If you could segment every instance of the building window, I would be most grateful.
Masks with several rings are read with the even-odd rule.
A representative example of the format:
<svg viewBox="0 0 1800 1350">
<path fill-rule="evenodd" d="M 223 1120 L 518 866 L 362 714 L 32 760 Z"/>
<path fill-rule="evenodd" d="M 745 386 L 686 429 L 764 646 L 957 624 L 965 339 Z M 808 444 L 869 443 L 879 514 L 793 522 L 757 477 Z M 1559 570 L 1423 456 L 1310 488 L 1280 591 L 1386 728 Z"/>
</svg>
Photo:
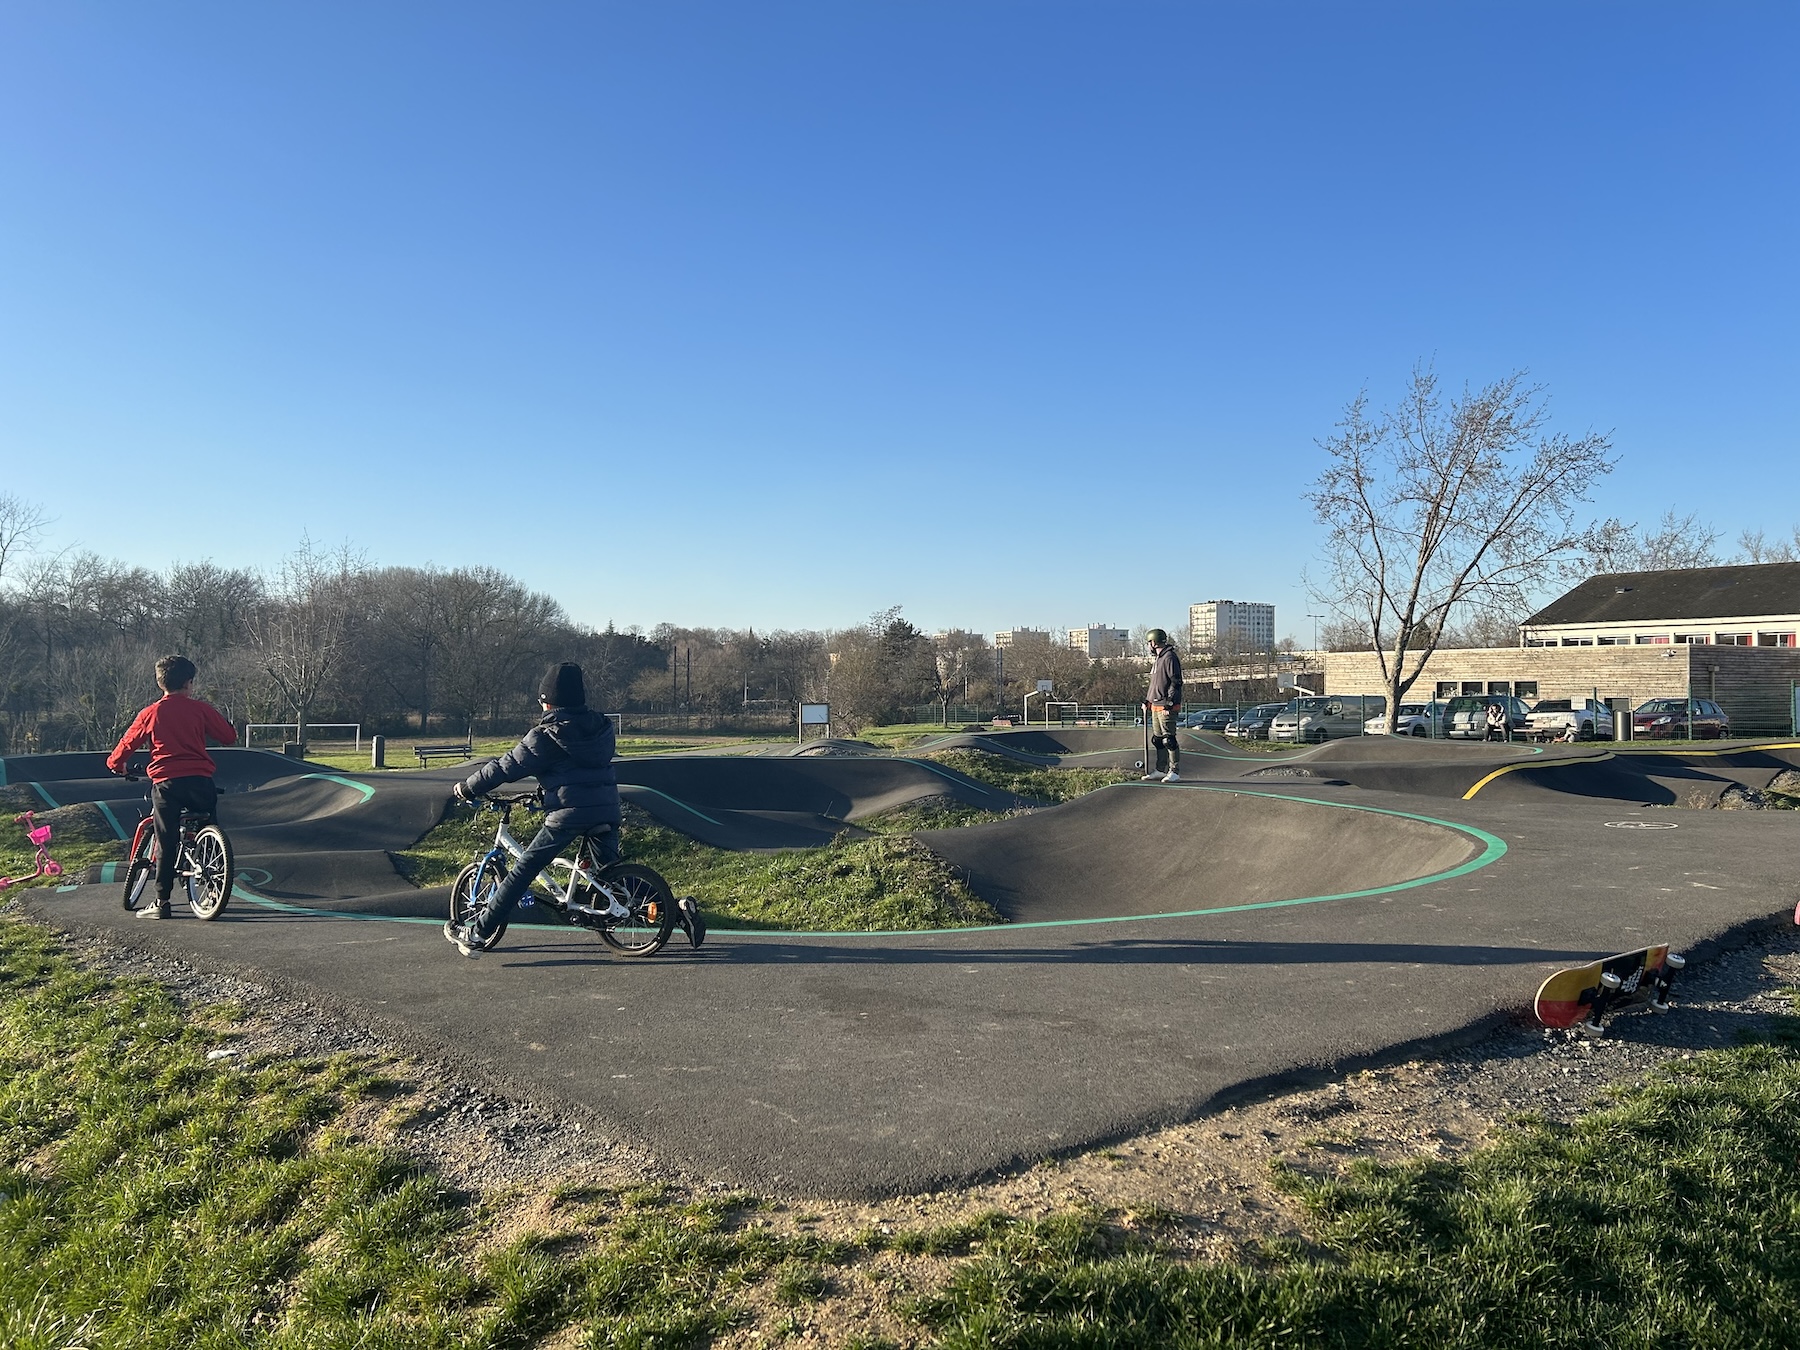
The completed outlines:
<svg viewBox="0 0 1800 1350">
<path fill-rule="evenodd" d="M 1527 639 L 1524 645 L 1529 648 L 1538 648 L 1553 647 L 1557 645 L 1555 640 L 1551 639 Z"/>
<path fill-rule="evenodd" d="M 1446 700 L 1457 696 L 1458 689 L 1457 682 L 1452 680 L 1437 681 L 1435 696 L 1438 700 Z"/>
<path fill-rule="evenodd" d="M 1747 646 L 1752 645 L 1751 634 L 1745 633 L 1721 633 L 1715 635 L 1714 640 L 1717 645 L 1732 645 Z"/>
<path fill-rule="evenodd" d="M 1485 692 L 1482 681 L 1463 681 L 1461 688 L 1462 696 L 1480 696 Z"/>
<path fill-rule="evenodd" d="M 1510 681 L 1489 681 L 1485 692 L 1489 695 L 1509 696 L 1512 692 Z"/>
<path fill-rule="evenodd" d="M 1711 645 L 1707 634 L 1676 634 L 1673 642 L 1678 645 Z"/>
<path fill-rule="evenodd" d="M 1666 635 L 1640 635 L 1635 637 L 1634 642 L 1638 645 L 1668 645 L 1671 639 Z"/>
<path fill-rule="evenodd" d="M 1756 634 L 1756 645 L 1771 647 L 1786 647 L 1791 648 L 1796 645 L 1796 633 L 1769 633 L 1765 632 Z"/>
<path fill-rule="evenodd" d="M 1590 638 L 1570 638 L 1566 637 L 1561 640 L 1561 646 L 1566 647 L 1582 647 L 1594 645 L 1594 639 Z"/>
<path fill-rule="evenodd" d="M 1514 696 L 1522 698 L 1534 698 L 1538 696 L 1539 689 L 1537 681 L 1516 681 L 1514 687 Z"/>
<path fill-rule="evenodd" d="M 1607 646 L 1614 645 L 1630 645 L 1631 639 L 1622 637 L 1610 636 L 1602 636 L 1597 639 L 1597 645 Z"/>
</svg>

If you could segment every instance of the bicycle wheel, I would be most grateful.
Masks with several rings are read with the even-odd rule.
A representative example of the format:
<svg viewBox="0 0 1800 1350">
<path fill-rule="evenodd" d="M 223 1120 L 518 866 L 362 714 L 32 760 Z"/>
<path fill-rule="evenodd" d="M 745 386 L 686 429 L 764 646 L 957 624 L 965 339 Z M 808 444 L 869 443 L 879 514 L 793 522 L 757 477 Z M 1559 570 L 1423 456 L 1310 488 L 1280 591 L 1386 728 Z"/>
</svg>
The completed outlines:
<svg viewBox="0 0 1800 1350">
<path fill-rule="evenodd" d="M 455 925 L 463 925 L 478 912 L 480 905 L 476 902 L 492 893 L 504 875 L 504 869 L 499 860 L 490 856 L 467 866 L 458 875 L 452 884 L 449 902 L 449 921 Z M 507 924 L 503 921 L 481 946 L 481 950 L 492 950 L 506 931 Z"/>
<path fill-rule="evenodd" d="M 666 944 L 677 921 L 675 901 L 670 889 L 662 877 L 650 867 L 632 863 L 614 863 L 603 869 L 599 874 L 600 885 L 627 906 L 631 912 L 625 917 L 597 922 L 596 930 L 603 941 L 620 953 L 633 956 L 646 956 L 656 953 Z"/>
<path fill-rule="evenodd" d="M 227 907 L 235 878 L 234 859 L 229 840 L 215 823 L 199 827 L 187 849 L 186 887 L 192 912 L 202 920 L 214 920 Z"/>
<path fill-rule="evenodd" d="M 136 840 L 126 875 L 121 904 L 127 911 L 136 909 L 157 868 L 158 852 L 154 830 L 146 829 Z"/>
</svg>

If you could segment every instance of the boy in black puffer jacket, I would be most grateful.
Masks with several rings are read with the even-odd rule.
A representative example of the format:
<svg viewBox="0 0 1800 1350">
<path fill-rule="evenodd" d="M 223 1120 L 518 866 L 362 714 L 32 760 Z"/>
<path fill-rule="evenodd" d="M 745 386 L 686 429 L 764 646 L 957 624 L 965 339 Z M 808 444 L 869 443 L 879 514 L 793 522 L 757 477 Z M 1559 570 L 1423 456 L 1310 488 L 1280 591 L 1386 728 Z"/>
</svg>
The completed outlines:
<svg viewBox="0 0 1800 1350">
<path fill-rule="evenodd" d="M 509 782 L 535 776 L 543 790 L 545 818 L 542 827 L 483 908 L 465 925 L 445 924 L 445 935 L 464 956 L 476 957 L 492 932 L 509 916 L 533 880 L 580 834 L 593 833 L 602 865 L 619 858 L 617 829 L 622 817 L 614 767 L 615 736 L 611 719 L 588 708 L 581 666 L 566 662 L 550 666 L 540 686 L 541 719 L 508 754 L 483 766 L 454 789 L 456 797 L 467 802 Z M 697 947 L 705 932 L 690 901 L 677 907 L 684 929 Z"/>
</svg>

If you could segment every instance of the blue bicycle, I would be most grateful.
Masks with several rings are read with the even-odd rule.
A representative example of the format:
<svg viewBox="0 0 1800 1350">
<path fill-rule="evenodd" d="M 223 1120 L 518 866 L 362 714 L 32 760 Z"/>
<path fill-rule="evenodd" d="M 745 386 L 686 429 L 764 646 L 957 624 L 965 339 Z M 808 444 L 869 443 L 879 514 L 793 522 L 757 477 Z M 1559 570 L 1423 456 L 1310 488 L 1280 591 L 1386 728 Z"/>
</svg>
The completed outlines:
<svg viewBox="0 0 1800 1350">
<path fill-rule="evenodd" d="M 609 946 L 625 956 L 649 956 L 664 948 L 681 915 L 668 883 L 652 867 L 626 862 L 602 863 L 595 834 L 584 834 L 576 840 L 571 857 L 557 857 L 520 899 L 520 908 L 540 907 L 567 924 L 593 931 Z M 541 804 L 541 793 L 498 799 L 480 799 L 471 806 L 500 814 L 492 848 L 458 874 L 450 889 L 449 916 L 452 925 L 462 926 L 483 907 L 524 848 L 510 831 L 510 815 L 515 806 Z M 479 948 L 492 951 L 508 927 L 502 922 Z M 560 872 L 547 886 L 540 889 L 547 877 Z"/>
</svg>

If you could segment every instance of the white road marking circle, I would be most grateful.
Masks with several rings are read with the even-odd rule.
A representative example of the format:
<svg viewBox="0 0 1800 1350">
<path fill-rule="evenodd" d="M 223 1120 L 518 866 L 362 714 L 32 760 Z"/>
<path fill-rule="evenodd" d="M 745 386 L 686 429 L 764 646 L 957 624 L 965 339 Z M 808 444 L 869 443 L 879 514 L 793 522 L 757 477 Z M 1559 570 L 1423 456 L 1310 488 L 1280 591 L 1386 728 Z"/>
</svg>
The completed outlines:
<svg viewBox="0 0 1800 1350">
<path fill-rule="evenodd" d="M 1635 829 L 1649 830 L 1656 829 L 1671 829 L 1678 828 L 1678 824 L 1674 822 L 1663 822 L 1631 821 L 1623 821 L 1605 822 L 1606 828 Z"/>
</svg>

